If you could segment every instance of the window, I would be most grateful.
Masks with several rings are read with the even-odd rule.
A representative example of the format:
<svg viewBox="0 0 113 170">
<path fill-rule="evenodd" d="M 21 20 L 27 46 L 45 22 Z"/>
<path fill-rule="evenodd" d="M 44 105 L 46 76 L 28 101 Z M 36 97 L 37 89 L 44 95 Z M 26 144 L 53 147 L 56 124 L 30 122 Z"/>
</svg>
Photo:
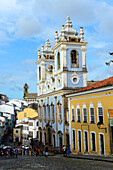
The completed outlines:
<svg viewBox="0 0 113 170">
<path fill-rule="evenodd" d="M 78 52 L 76 50 L 72 50 L 71 53 L 71 67 L 78 67 Z"/>
<path fill-rule="evenodd" d="M 57 68 L 59 71 L 60 67 L 60 53 L 58 51 L 57 58 Z"/>
<path fill-rule="evenodd" d="M 31 131 L 29 131 L 29 137 L 32 137 L 33 139 L 33 132 Z"/>
<path fill-rule="evenodd" d="M 85 108 L 83 108 L 83 122 L 86 123 L 87 123 L 87 109 Z"/>
<path fill-rule="evenodd" d="M 82 131 L 78 130 L 78 152 L 81 152 L 81 132 Z"/>
<path fill-rule="evenodd" d="M 72 130 L 72 138 L 73 146 L 73 150 L 75 150 L 75 130 Z"/>
<path fill-rule="evenodd" d="M 104 154 L 104 134 L 100 133 L 99 136 L 99 144 L 100 150 L 100 154 Z"/>
<path fill-rule="evenodd" d="M 88 152 L 88 132 L 86 131 L 84 131 L 84 152 Z"/>
<path fill-rule="evenodd" d="M 39 67 L 39 80 L 41 80 L 41 67 Z"/>
<path fill-rule="evenodd" d="M 81 122 L 80 113 L 80 108 L 77 108 L 77 122 Z"/>
<path fill-rule="evenodd" d="M 43 107 L 44 113 L 44 121 L 46 121 L 46 105 L 44 103 Z"/>
<path fill-rule="evenodd" d="M 56 119 L 54 117 L 54 105 L 52 103 L 51 107 L 52 111 L 52 120 Z"/>
<path fill-rule="evenodd" d="M 33 126 L 33 122 L 29 122 L 29 126 Z"/>
<path fill-rule="evenodd" d="M 102 107 L 98 107 L 98 122 L 101 124 L 103 124 L 103 108 Z"/>
<path fill-rule="evenodd" d="M 62 119 L 61 112 L 61 104 L 59 104 L 58 107 L 59 119 L 60 121 Z"/>
<path fill-rule="evenodd" d="M 91 151 L 96 152 L 96 140 L 95 133 L 93 132 L 91 132 Z"/>
<path fill-rule="evenodd" d="M 95 123 L 94 110 L 94 108 L 90 108 L 90 123 Z"/>
<path fill-rule="evenodd" d="M 27 115 L 28 114 L 24 113 L 24 117 L 27 117 Z"/>
<path fill-rule="evenodd" d="M 18 133 L 18 130 L 16 130 L 16 133 Z"/>
<path fill-rule="evenodd" d="M 50 120 L 50 105 L 48 105 L 47 109 L 48 107 L 48 120 Z"/>
<path fill-rule="evenodd" d="M 72 122 L 76 121 L 75 120 L 75 118 L 74 109 L 72 105 L 72 111 L 71 109 L 72 113 L 71 111 L 72 115 Z"/>
</svg>

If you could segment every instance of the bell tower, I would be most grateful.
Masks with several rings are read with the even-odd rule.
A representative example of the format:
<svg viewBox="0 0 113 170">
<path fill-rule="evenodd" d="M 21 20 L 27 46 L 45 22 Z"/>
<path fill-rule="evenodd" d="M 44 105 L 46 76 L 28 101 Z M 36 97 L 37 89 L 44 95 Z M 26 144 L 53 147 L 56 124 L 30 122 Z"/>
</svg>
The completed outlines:
<svg viewBox="0 0 113 170">
<path fill-rule="evenodd" d="M 29 93 L 29 85 L 28 87 L 27 83 L 25 83 L 24 88 L 24 94 L 23 98 L 25 99 L 26 94 Z"/>
<path fill-rule="evenodd" d="M 87 77 L 86 58 L 86 48 L 87 42 L 84 41 L 84 36 L 83 27 L 80 27 L 80 36 L 78 36 L 78 32 L 72 28 L 72 22 L 70 21 L 70 17 L 67 17 L 67 20 L 65 25 L 62 25 L 62 29 L 59 38 L 58 33 L 56 30 L 55 37 L 55 45 L 53 48 L 55 56 L 55 78 L 57 86 L 56 89 L 75 89 L 88 86 L 87 85 Z"/>
</svg>

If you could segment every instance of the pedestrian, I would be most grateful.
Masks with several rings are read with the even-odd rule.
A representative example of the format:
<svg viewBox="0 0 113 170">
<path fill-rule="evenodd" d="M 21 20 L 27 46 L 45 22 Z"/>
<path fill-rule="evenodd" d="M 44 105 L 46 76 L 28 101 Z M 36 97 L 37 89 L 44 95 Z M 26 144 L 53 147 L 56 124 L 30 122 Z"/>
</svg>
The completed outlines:
<svg viewBox="0 0 113 170">
<path fill-rule="evenodd" d="M 18 148 L 16 146 L 15 150 L 15 154 L 17 159 L 18 153 Z"/>
<path fill-rule="evenodd" d="M 69 146 L 67 149 L 67 155 L 69 158 L 69 152 L 70 154 Z"/>
<path fill-rule="evenodd" d="M 38 155 L 38 147 L 35 148 L 36 156 Z"/>
<path fill-rule="evenodd" d="M 40 148 L 38 148 L 38 152 L 39 156 L 41 156 L 41 152 Z"/>
<path fill-rule="evenodd" d="M 66 154 L 66 147 L 67 146 L 63 145 L 63 155 L 65 158 Z"/>
<path fill-rule="evenodd" d="M 15 146 L 13 149 L 13 158 L 15 155 Z"/>
<path fill-rule="evenodd" d="M 47 160 L 48 157 L 48 147 L 46 145 L 45 150 L 45 156 Z"/>
<path fill-rule="evenodd" d="M 8 157 L 10 157 L 10 148 L 8 148 Z"/>
<path fill-rule="evenodd" d="M 10 157 L 12 157 L 13 151 L 11 147 L 10 152 Z"/>
<path fill-rule="evenodd" d="M 6 159 L 7 153 L 7 149 L 4 149 L 4 155 Z"/>
</svg>

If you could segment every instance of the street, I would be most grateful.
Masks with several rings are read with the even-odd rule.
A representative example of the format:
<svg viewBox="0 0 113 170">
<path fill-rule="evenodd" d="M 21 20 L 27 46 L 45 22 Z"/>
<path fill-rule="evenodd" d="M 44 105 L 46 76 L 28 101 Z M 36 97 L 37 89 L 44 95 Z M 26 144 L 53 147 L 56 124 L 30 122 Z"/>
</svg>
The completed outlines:
<svg viewBox="0 0 113 170">
<path fill-rule="evenodd" d="M 47 157 L 49 158 L 47 160 L 44 156 L 40 157 L 32 156 L 26 156 L 28 155 L 23 156 L 19 155 L 18 158 L 8 158 L 0 157 L 0 170 L 7 170 L 5 169 L 14 170 L 24 170 L 22 169 L 30 170 L 34 169 L 49 170 L 71 170 L 75 169 L 90 170 L 101 170 L 99 169 L 105 170 L 109 170 L 113 169 L 113 163 L 106 162 L 100 161 L 94 161 L 81 159 L 71 158 L 66 158 L 61 155 L 51 156 Z"/>
</svg>

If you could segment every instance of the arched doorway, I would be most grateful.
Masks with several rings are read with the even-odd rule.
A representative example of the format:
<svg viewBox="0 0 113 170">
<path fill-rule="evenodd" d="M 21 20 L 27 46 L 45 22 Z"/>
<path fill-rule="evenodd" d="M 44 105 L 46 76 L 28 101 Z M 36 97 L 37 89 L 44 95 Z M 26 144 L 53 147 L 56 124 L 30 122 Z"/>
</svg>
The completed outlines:
<svg viewBox="0 0 113 170">
<path fill-rule="evenodd" d="M 48 144 L 50 147 L 51 143 L 51 131 L 49 127 L 48 129 Z"/>
<path fill-rule="evenodd" d="M 66 134 L 66 146 L 69 146 L 69 134 Z"/>
<path fill-rule="evenodd" d="M 59 147 L 62 147 L 62 137 L 60 135 L 59 140 Z"/>
</svg>

